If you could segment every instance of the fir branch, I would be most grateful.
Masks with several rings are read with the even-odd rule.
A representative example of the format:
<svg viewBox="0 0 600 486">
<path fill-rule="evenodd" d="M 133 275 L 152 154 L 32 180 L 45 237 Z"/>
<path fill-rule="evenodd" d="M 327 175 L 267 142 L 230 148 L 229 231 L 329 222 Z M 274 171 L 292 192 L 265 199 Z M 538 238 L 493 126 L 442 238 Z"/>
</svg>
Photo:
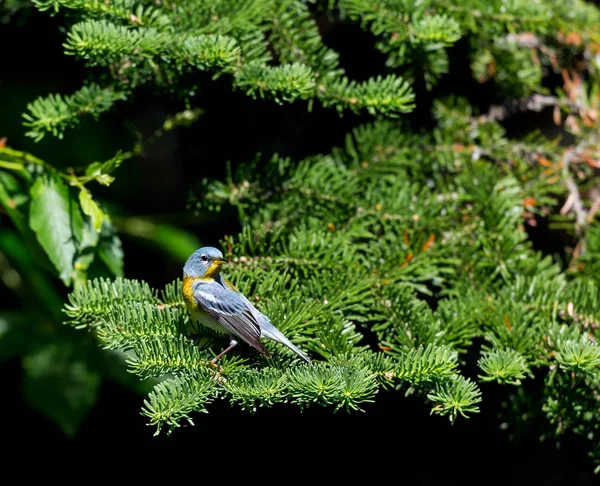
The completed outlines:
<svg viewBox="0 0 600 486">
<path fill-rule="evenodd" d="M 240 50 L 235 40 L 229 37 L 216 35 L 184 36 L 172 36 L 165 32 L 161 32 L 153 28 L 146 28 L 133 30 L 105 21 L 86 21 L 75 25 L 70 30 L 65 45 L 66 53 L 90 60 L 94 64 L 107 66 L 120 60 L 125 57 L 131 57 L 150 60 L 162 55 L 174 62 L 180 70 L 190 65 L 198 69 L 206 69 L 210 67 L 223 67 L 233 65 L 239 57 Z"/>
<path fill-rule="evenodd" d="M 471 413 L 477 413 L 479 410 L 477 405 L 481 402 L 481 393 L 476 384 L 472 381 L 459 375 L 453 375 L 450 379 L 435 385 L 435 391 L 427 395 L 428 399 L 437 404 L 432 409 L 432 413 L 436 413 L 440 415 L 447 415 L 452 423 L 455 421 L 459 414 L 465 418 Z"/>
<path fill-rule="evenodd" d="M 249 65 L 255 63 L 259 65 L 264 65 L 268 64 L 273 60 L 271 52 L 268 49 L 268 45 L 263 32 L 259 30 L 251 30 L 241 34 L 238 39 L 242 54 L 241 55 L 241 63 L 244 65 Z"/>
<path fill-rule="evenodd" d="M 107 348 L 117 350 L 125 350 L 142 346 L 150 339 L 164 338 L 166 343 L 169 338 L 174 338 L 185 332 L 185 323 L 184 316 L 176 309 L 147 302 L 124 302 L 118 307 L 111 308 L 104 318 L 97 331 L 97 335 L 101 343 Z M 160 376 L 160 373 L 155 375 Z"/>
<path fill-rule="evenodd" d="M 162 303 L 166 306 L 179 309 L 184 310 L 186 307 L 181 290 L 182 288 L 182 279 L 177 279 L 166 286 L 160 292 L 160 299 Z"/>
<path fill-rule="evenodd" d="M 263 26 L 273 9 L 273 0 L 214 0 L 210 2 L 199 1 L 179 2 L 171 2 L 166 9 L 172 22 L 178 25 L 180 30 L 190 35 L 208 34 L 231 35 L 241 40 L 241 37 L 254 33 L 262 34 Z"/>
<path fill-rule="evenodd" d="M 87 326 L 96 327 L 102 324 L 102 319 L 111 313 L 113 306 L 121 306 L 128 302 L 148 303 L 158 305 L 160 304 L 155 292 L 144 282 L 119 278 L 112 280 L 100 278 L 88 281 L 84 284 L 76 287 L 68 296 L 68 303 L 64 307 L 64 311 L 70 319 L 68 323 L 78 328 L 83 328 Z"/>
<path fill-rule="evenodd" d="M 414 95 L 408 83 L 400 77 L 393 75 L 379 76 L 362 83 L 350 80 L 344 77 L 317 86 L 317 96 L 325 107 L 334 106 L 340 111 L 344 109 L 350 109 L 355 112 L 365 108 L 370 114 L 384 114 L 388 116 L 396 116 L 401 113 L 406 113 L 412 111 L 414 104 Z"/>
<path fill-rule="evenodd" d="M 597 374 L 600 364 L 600 346 L 596 343 L 590 341 L 587 337 L 582 337 L 584 338 L 577 341 L 569 340 L 562 342 L 558 344 L 555 359 L 563 369 L 577 373 L 580 372 L 592 372 Z"/>
<path fill-rule="evenodd" d="M 479 379 L 483 381 L 495 381 L 499 383 L 519 385 L 526 376 L 531 374 L 523 356 L 511 349 L 496 349 L 483 353 L 478 363 L 479 366 L 485 375 L 478 375 Z"/>
<path fill-rule="evenodd" d="M 346 138 L 345 147 L 297 161 L 279 156 L 243 165 L 225 181 L 206 182 L 199 209 L 219 210 L 224 204 L 237 208 L 242 231 L 223 240 L 221 247 L 229 263 L 221 271 L 291 340 L 307 350 L 316 361 L 306 366 L 277 342 L 264 342 L 273 357 L 267 360 L 243 343 L 215 367 L 208 362 L 226 342 L 210 330 L 189 339 L 185 325 L 189 318 L 179 278 L 158 292 L 135 280 L 93 281 L 72 291 L 65 309 L 71 325 L 91 328 L 103 346 L 128 352 L 129 371 L 144 378 L 167 378 L 152 391 L 142 412 L 154 426 L 175 429 L 215 399 L 227 400 L 251 412 L 283 403 L 351 411 L 364 409 L 382 388 L 413 391 L 433 401 L 432 412 L 454 419 L 476 413 L 482 397 L 476 383 L 462 375 L 458 364 L 469 363 L 474 339 L 482 339 L 478 381 L 518 386 L 534 372 L 542 378 L 543 411 L 559 437 L 567 431 L 583 435 L 598 427 L 600 307 L 594 260 L 600 241 L 593 216 L 597 205 L 589 190 L 596 186 L 596 94 L 564 72 L 566 96 L 544 95 L 549 75 L 579 55 L 587 61 L 576 66 L 593 83 L 597 74 L 589 59 L 593 27 L 600 17 L 596 9 L 581 3 L 466 0 L 461 2 L 362 0 L 343 0 L 328 22 L 355 21 L 375 34 L 387 68 L 403 67 L 403 77 L 381 74 L 361 82 L 349 80 L 340 66 L 338 53 L 326 46 L 311 9 L 301 0 L 218 0 L 214 2 L 168 2 L 142 10 L 130 0 L 103 3 L 92 0 L 35 0 L 40 9 L 70 9 L 81 21 L 70 30 L 65 46 L 68 52 L 110 70 L 123 97 L 142 83 L 154 83 L 188 99 L 196 89 L 179 92 L 199 68 L 230 74 L 233 86 L 252 96 L 284 102 L 319 100 L 326 107 L 392 117 L 411 111 L 416 99 L 411 87 L 424 82 L 428 90 L 451 68 L 446 49 L 468 33 L 466 48 L 478 81 L 490 80 L 514 101 L 479 117 L 465 99 L 434 101 L 433 128 L 422 134 L 392 120 L 381 120 L 358 128 Z M 549 216 L 571 192 L 564 214 L 574 209 L 583 242 L 568 274 L 559 260 L 535 251 L 524 225 Z M 570 122 L 574 145 L 566 153 L 554 142 L 536 136 L 514 141 L 497 121 L 512 111 L 536 111 L 552 105 L 581 117 L 582 127 Z M 33 136 L 74 125 L 85 97 L 69 105 L 63 98 L 50 100 L 26 121 L 49 119 L 32 130 Z M 93 180 L 109 184 L 111 171 L 139 148 L 68 179 L 76 186 Z M 29 161 L 4 150 L 3 169 L 25 171 Z M 101 99 L 86 110 L 93 114 L 111 106 Z M 43 161 L 30 160 L 37 167 L 47 167 Z"/>
<path fill-rule="evenodd" d="M 193 421 L 189 414 L 196 412 L 207 412 L 206 407 L 214 398 L 216 381 L 212 379 L 204 371 L 196 370 L 193 374 L 177 376 L 171 379 L 159 383 L 149 395 L 148 399 L 144 401 L 144 407 L 141 414 L 149 419 L 149 425 L 157 427 L 154 435 L 158 435 L 164 426 L 168 426 L 168 433 L 179 427 L 184 420 L 193 426 Z"/>
<path fill-rule="evenodd" d="M 74 25 L 69 31 L 65 45 L 65 53 L 69 55 L 76 55 L 81 58 L 86 59 L 95 64 L 106 66 L 117 61 L 127 55 L 145 59 L 151 58 L 162 52 L 170 41 L 169 35 L 153 28 L 131 29 L 103 20 L 87 20 Z"/>
<path fill-rule="evenodd" d="M 343 74 L 343 70 L 339 65 L 339 54 L 323 44 L 319 30 L 313 17 L 306 4 L 298 0 L 282 0 L 277 2 L 272 21 L 269 36 L 269 40 L 275 49 L 282 64 L 291 63 L 299 63 L 309 66 L 314 73 L 315 78 L 322 79 L 333 79 Z"/>
<path fill-rule="evenodd" d="M 339 3 L 342 13 L 359 22 L 363 28 L 369 27 L 374 34 L 381 37 L 376 47 L 387 55 L 386 65 L 393 67 L 401 66 L 410 63 L 415 64 L 411 71 L 422 71 L 429 90 L 444 73 L 448 72 L 448 59 L 443 48 L 454 44 L 461 36 L 461 26 L 453 17 L 445 14 L 432 15 L 427 9 L 427 2 L 415 5 L 375 0 L 344 0 Z"/>
<path fill-rule="evenodd" d="M 370 25 L 372 31 L 377 35 L 387 31 L 389 34 L 403 32 L 408 38 L 408 32 L 410 28 L 409 23 L 408 8 L 402 9 L 403 5 L 399 2 L 395 5 L 384 0 L 371 0 L 367 1 L 355 0 L 341 0 L 339 4 L 341 11 L 351 19 L 360 21 L 363 28 Z M 417 13 L 421 12 L 423 7 L 417 8 Z"/>
<path fill-rule="evenodd" d="M 391 348 L 394 352 L 407 351 L 424 346 L 443 343 L 444 326 L 441 321 L 434 320 L 433 314 L 427 304 L 416 297 L 416 293 L 409 285 L 397 284 L 389 291 L 385 293 L 382 311 L 385 316 L 382 321 L 372 327 L 372 331 L 376 333 L 380 342 L 385 346 Z"/>
<path fill-rule="evenodd" d="M 412 31 L 409 35 L 413 44 L 427 44 L 430 50 L 433 46 L 437 47 L 441 45 L 446 46 L 453 44 L 461 38 L 460 26 L 457 21 L 448 15 L 442 14 L 443 15 L 424 16 L 412 25 Z"/>
<path fill-rule="evenodd" d="M 224 385 L 230 399 L 233 403 L 237 403 L 241 408 L 255 413 L 258 407 L 270 407 L 277 403 L 282 403 L 286 401 L 289 393 L 287 375 L 284 371 L 272 368 L 264 368 L 260 370 L 247 370 L 243 373 L 237 374 L 230 379 L 226 381 Z"/>
<path fill-rule="evenodd" d="M 434 0 L 433 4 L 439 9 L 451 12 L 460 20 L 461 24 L 473 31 L 478 31 L 482 21 L 486 22 L 486 25 L 497 24 L 496 29 L 509 29 L 514 31 L 519 28 L 525 31 L 544 32 L 546 24 L 557 19 L 553 17 L 551 9 L 545 5 L 521 1 L 513 2 L 509 5 L 493 4 L 484 0 L 470 0 L 466 2 L 457 3 Z"/>
<path fill-rule="evenodd" d="M 201 352 L 199 348 L 193 345 L 185 335 L 161 335 L 155 334 L 139 339 L 139 334 L 136 341 L 128 340 L 128 344 L 132 346 L 133 355 L 127 360 L 129 371 L 144 378 L 155 376 L 160 376 L 174 374 L 191 373 L 203 367 L 211 371 L 214 367 L 210 361 L 211 357 L 208 352 Z"/>
<path fill-rule="evenodd" d="M 576 275 L 583 276 L 594 280 L 600 285 L 600 225 L 597 221 L 593 221 L 587 228 L 585 236 L 585 251 L 580 254 L 571 265 Z"/>
<path fill-rule="evenodd" d="M 445 346 L 454 348 L 460 353 L 466 353 L 475 338 L 482 336 L 481 327 L 481 323 L 485 316 L 488 303 L 486 297 L 481 294 L 479 290 L 472 289 L 469 285 L 457 292 L 460 298 L 448 297 L 440 301 L 434 314 L 435 318 L 444 323 L 444 328 L 443 341 Z"/>
<path fill-rule="evenodd" d="M 433 383 L 437 383 L 455 375 L 457 370 L 458 365 L 456 352 L 448 348 L 431 344 L 416 348 L 404 353 L 392 347 L 389 351 L 396 361 L 395 367 L 393 373 L 393 377 L 407 382 L 414 386 L 429 386 Z"/>
<path fill-rule="evenodd" d="M 543 352 L 538 338 L 540 331 L 544 328 L 544 324 L 540 316 L 528 310 L 526 306 L 521 304 L 507 301 L 498 305 L 486 326 L 485 336 L 494 349 L 510 348 L 521 355 L 530 363 L 535 363 Z"/>
<path fill-rule="evenodd" d="M 259 96 L 263 98 L 267 95 L 271 96 L 278 103 L 295 101 L 295 99 L 306 99 L 310 97 L 314 89 L 314 75 L 310 68 L 302 64 L 296 63 L 273 67 L 269 66 L 263 66 L 257 63 L 251 63 L 239 67 L 235 75 L 235 86 L 246 91 L 250 95 L 254 97 Z"/>
<path fill-rule="evenodd" d="M 600 306 L 597 298 L 598 292 L 598 286 L 594 281 L 577 280 L 567 283 L 563 276 L 547 279 L 537 277 L 527 278 L 523 276 L 518 276 L 512 285 L 504 288 L 498 294 L 498 298 L 508 303 L 518 301 L 524 308 L 543 316 L 550 321 L 562 320 L 575 323 L 581 330 L 600 328 Z"/>
<path fill-rule="evenodd" d="M 355 368 L 350 365 L 338 365 L 326 363 L 318 363 L 311 367 L 302 367 L 294 368 L 289 374 L 290 399 L 302 408 L 308 407 L 310 404 L 317 403 L 324 406 L 334 406 L 334 412 L 342 408 L 346 410 L 361 410 L 360 404 L 372 402 L 378 388 L 373 374 L 362 368 Z"/>
<path fill-rule="evenodd" d="M 327 230 L 315 231 L 308 233 L 300 226 L 291 235 L 287 235 L 280 230 L 266 233 L 261 239 L 257 239 L 256 235 L 250 227 L 245 227 L 242 233 L 236 238 L 230 237 L 225 242 L 231 248 L 236 247 L 236 255 L 244 255 L 232 258 L 232 269 L 239 265 L 248 266 L 260 266 L 267 269 L 287 268 L 288 270 L 305 278 L 325 269 L 338 270 L 353 260 L 356 255 L 355 249 L 349 247 L 344 236 Z"/>
<path fill-rule="evenodd" d="M 358 331 L 354 322 L 350 320 L 345 319 L 338 314 L 333 314 L 322 318 L 326 325 L 319 326 L 314 335 L 314 340 L 318 343 L 318 346 L 311 346 L 314 352 L 327 359 L 333 359 L 334 357 L 347 356 L 367 348 L 367 346 L 359 347 L 358 345 L 363 339 L 363 335 Z"/>
<path fill-rule="evenodd" d="M 143 5 L 139 4 L 136 0 L 113 0 L 109 2 L 102 0 L 33 0 L 33 4 L 41 11 L 51 11 L 52 15 L 63 9 L 76 10 L 79 14 L 89 18 L 103 18 L 119 20 L 126 22 L 131 25 L 140 25 L 148 27 L 162 27 L 170 24 L 170 20 L 158 9 L 151 6 Z"/>
<path fill-rule="evenodd" d="M 93 84 L 83 87 L 72 95 L 64 97 L 60 95 L 50 95 L 46 97 L 40 97 L 27 105 L 28 113 L 23 113 L 24 125 L 31 129 L 25 134 L 39 142 L 48 132 L 59 138 L 63 137 L 65 129 L 76 126 L 79 122 L 80 116 L 88 114 L 95 118 L 112 107 L 116 101 L 125 100 L 126 92 L 108 87 L 102 87 Z"/>
<path fill-rule="evenodd" d="M 172 42 L 168 47 L 167 55 L 173 59 L 179 69 L 189 68 L 190 65 L 197 69 L 222 68 L 231 68 L 238 61 L 241 51 L 235 39 L 226 36 L 214 35 L 201 35 L 194 37 L 187 37 L 183 39 Z"/>
</svg>

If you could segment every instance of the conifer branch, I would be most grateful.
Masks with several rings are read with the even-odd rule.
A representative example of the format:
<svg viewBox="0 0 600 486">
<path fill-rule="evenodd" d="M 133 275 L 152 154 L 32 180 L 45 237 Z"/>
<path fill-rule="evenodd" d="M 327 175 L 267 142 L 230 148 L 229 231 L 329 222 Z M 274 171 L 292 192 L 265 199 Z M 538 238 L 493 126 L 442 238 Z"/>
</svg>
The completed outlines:
<svg viewBox="0 0 600 486">
<path fill-rule="evenodd" d="M 168 433 L 181 426 L 181 422 L 186 421 L 193 426 L 193 421 L 190 415 L 196 412 L 207 412 L 206 407 L 214 398 L 215 394 L 216 381 L 210 378 L 205 372 L 197 370 L 194 374 L 177 376 L 159 383 L 144 401 L 144 407 L 141 414 L 149 419 L 149 425 L 156 427 L 155 435 L 159 434 L 163 426 L 169 426 Z"/>
<path fill-rule="evenodd" d="M 314 89 L 314 76 L 310 68 L 298 63 L 274 67 L 268 66 L 262 66 L 256 63 L 252 63 L 243 66 L 238 69 L 235 76 L 235 85 L 240 88 L 245 90 L 250 95 L 256 97 L 256 95 L 263 97 L 267 94 L 271 95 L 275 101 L 281 102 L 284 101 L 288 102 L 298 99 L 305 99 L 310 97 Z"/>
<path fill-rule="evenodd" d="M 152 58 L 161 52 L 169 41 L 169 36 L 153 28 L 141 29 L 131 29 L 103 20 L 89 20 L 74 25 L 69 31 L 65 44 L 65 53 L 69 55 L 75 55 L 99 65 L 106 66 L 117 61 L 126 55 L 130 55 L 142 58 Z"/>
<path fill-rule="evenodd" d="M 411 112 L 414 107 L 414 94 L 406 81 L 395 75 L 374 78 L 362 83 L 352 81 L 345 77 L 323 84 L 319 84 L 317 88 L 317 95 L 324 106 L 335 106 L 340 112 L 344 109 L 350 109 L 354 111 L 365 109 L 372 114 L 385 114 L 389 116 L 396 116 L 401 113 Z"/>
<path fill-rule="evenodd" d="M 339 65 L 339 55 L 333 50 L 328 48 L 322 43 L 320 34 L 314 18 L 304 2 L 297 0 L 283 0 L 277 2 L 271 23 L 269 38 L 270 42 L 277 53 L 281 63 L 300 63 L 310 67 L 315 74 L 315 78 L 320 81 L 324 79 L 334 79 L 343 74 L 343 70 Z"/>
<path fill-rule="evenodd" d="M 360 410 L 360 404 L 371 402 L 377 390 L 377 386 L 374 376 L 366 370 L 359 368 L 354 369 L 346 365 L 332 365 L 325 363 L 319 363 L 309 370 L 301 367 L 292 370 L 289 375 L 289 382 L 291 399 L 301 407 L 305 407 L 312 403 L 316 403 L 326 406 L 334 406 L 334 410 L 339 410 L 339 408 Z"/>
<path fill-rule="evenodd" d="M 200 368 L 210 369 L 212 365 L 208 353 L 202 353 L 184 334 L 163 336 L 159 335 L 145 336 L 143 340 L 136 336 L 137 340 L 132 346 L 133 356 L 128 359 L 129 371 L 142 377 L 163 376 L 173 374 L 177 375 L 186 372 L 191 373 Z M 133 339 L 128 339 L 129 346 L 132 343 Z"/>
<path fill-rule="evenodd" d="M 481 393 L 476 384 L 472 381 L 459 375 L 454 375 L 447 381 L 436 385 L 434 392 L 428 394 L 428 399 L 437 404 L 432 409 L 432 413 L 436 413 L 440 415 L 447 415 L 452 423 L 460 415 L 466 418 L 472 413 L 477 413 L 479 410 L 477 405 L 481 402 Z"/>
<path fill-rule="evenodd" d="M 177 64 L 180 69 L 186 65 L 190 65 L 198 69 L 205 69 L 209 67 L 223 67 L 233 65 L 239 57 L 240 50 L 235 40 L 225 36 L 208 35 L 176 37 L 153 28 L 131 29 L 105 21 L 90 20 L 74 25 L 69 32 L 65 45 L 66 53 L 80 57 L 102 66 L 107 66 L 128 57 L 151 60 L 159 55 L 163 55 Z"/>
<path fill-rule="evenodd" d="M 79 117 L 85 114 L 91 115 L 95 118 L 112 107 L 115 102 L 125 99 L 126 95 L 124 91 L 92 85 L 83 87 L 72 95 L 64 97 L 60 95 L 53 95 L 38 98 L 27 106 L 28 113 L 22 114 L 25 120 L 24 125 L 31 129 L 26 134 L 39 142 L 48 132 L 59 138 L 63 137 L 65 129 L 76 126 L 79 122 Z"/>
<path fill-rule="evenodd" d="M 513 384 L 517 385 L 530 373 L 526 361 L 522 355 L 511 349 L 494 349 L 494 350 L 484 353 L 477 364 L 485 374 L 478 377 L 483 381 L 496 381 L 499 383 Z"/>
<path fill-rule="evenodd" d="M 234 403 L 238 404 L 241 408 L 252 412 L 256 412 L 257 408 L 262 406 L 269 407 L 281 402 L 285 402 L 289 394 L 287 374 L 282 370 L 274 368 L 264 368 L 259 370 L 249 370 L 236 376 L 235 379 L 227 380 L 224 385 L 230 399 Z"/>
<path fill-rule="evenodd" d="M 119 20 L 127 23 L 131 25 L 142 25 L 148 27 L 158 27 L 165 26 L 170 23 L 167 17 L 160 10 L 150 6 L 140 4 L 134 0 L 113 0 L 109 3 L 104 0 L 33 0 L 33 4 L 41 11 L 50 11 L 53 15 L 62 9 L 74 10 L 83 15 L 89 18 L 103 18 Z"/>
<path fill-rule="evenodd" d="M 122 278 L 118 278 L 114 280 L 104 279 L 89 280 L 83 285 L 75 288 L 68 296 L 68 302 L 64 307 L 64 311 L 70 319 L 68 323 L 79 328 L 90 326 L 94 327 L 100 325 L 103 318 L 112 312 L 113 307 L 121 306 L 128 302 L 160 304 L 155 292 L 146 283 Z"/>
<path fill-rule="evenodd" d="M 237 210 L 242 230 L 219 244 L 228 262 L 222 273 L 291 340 L 312 356 L 313 362 L 305 365 L 287 348 L 265 339 L 269 360 L 242 342 L 215 365 L 209 361 L 226 346 L 227 337 L 208 330 L 188 335 L 189 312 L 183 299 L 181 278 L 155 290 L 142 282 L 120 278 L 91 280 L 73 288 L 64 309 L 69 325 L 90 330 L 103 348 L 125 352 L 130 372 L 140 378 L 160 380 L 144 403 L 143 414 L 157 430 L 173 430 L 222 399 L 250 412 L 284 403 L 301 408 L 321 406 L 333 412 L 367 410 L 381 390 L 405 390 L 431 402 L 432 412 L 455 419 L 477 413 L 482 398 L 478 383 L 518 388 L 528 377 L 531 387 L 539 386 L 543 414 L 559 437 L 567 431 L 582 435 L 598 427 L 600 306 L 598 298 L 600 235 L 594 216 L 599 207 L 597 193 L 597 72 L 588 64 L 600 18 L 598 9 L 583 2 L 488 2 L 484 0 L 403 2 L 375 0 L 343 0 L 318 6 L 299 0 L 220 0 L 213 2 L 144 3 L 131 0 L 33 0 L 40 11 L 67 10 L 76 23 L 66 29 L 65 51 L 104 72 L 105 85 L 90 84 L 70 96 L 51 95 L 31 102 L 24 117 L 30 136 L 39 141 L 48 132 L 60 137 L 84 115 L 100 116 L 118 101 L 130 98 L 141 85 L 160 88 L 192 105 L 207 76 L 197 77 L 197 70 L 209 70 L 249 96 L 287 103 L 296 102 L 385 117 L 352 130 L 342 147 L 301 160 L 278 156 L 241 165 L 223 181 L 206 181 L 194 206 L 199 211 Z M 17 221 L 36 191 L 17 192 L 21 180 L 4 177 L 11 171 L 31 186 L 41 170 L 58 176 L 43 189 L 67 195 L 72 188 L 79 192 L 81 211 L 100 230 L 105 214 L 95 206 L 85 183 L 111 184 L 114 171 L 124 160 L 143 153 L 141 142 L 135 149 L 69 172 L 57 171 L 45 161 L 0 146 L 0 199 Z M 465 99 L 433 100 L 432 125 L 425 133 L 393 119 L 414 109 L 422 83 L 429 90 L 453 68 L 447 51 L 460 40 L 477 82 L 491 83 L 508 102 L 497 104 L 480 117 Z M 323 35 L 330 26 L 352 22 L 375 35 L 385 69 L 361 81 L 351 80 Z M 569 115 L 568 129 L 575 142 L 566 152 L 554 141 L 531 135 L 516 141 L 499 122 L 517 111 L 539 111 L 546 107 L 561 109 Z M 566 272 L 562 261 L 536 250 L 526 229 L 559 211 L 565 228 L 573 229 L 572 210 L 581 241 Z M 189 109 L 166 121 L 150 142 L 174 126 L 195 122 L 200 110 Z M 461 366 L 470 359 L 474 341 L 481 345 L 477 382 L 465 377 Z M 564 93 L 547 91 L 549 73 L 563 69 L 565 61 L 579 73 L 563 71 Z M 332 14 L 315 20 L 318 7 Z M 46 222 L 38 215 L 33 226 L 39 230 Z M 36 203 L 45 216 L 42 196 Z"/>
<path fill-rule="evenodd" d="M 401 354 L 400 358 L 395 366 L 394 375 L 398 379 L 407 381 L 412 385 L 416 386 L 438 382 L 442 379 L 447 378 L 456 374 L 458 364 L 456 352 L 444 347 L 439 347 L 431 344 L 426 346 L 422 346 L 412 349 L 405 354 Z M 391 347 L 390 352 L 393 354 L 398 353 L 397 348 Z"/>
<path fill-rule="evenodd" d="M 176 309 L 147 302 L 126 302 L 120 307 L 112 309 L 98 328 L 97 335 L 102 344 L 107 348 L 117 350 L 126 350 L 136 346 L 141 346 L 153 338 L 164 338 L 166 343 L 169 339 L 185 332 L 185 323 L 187 319 Z"/>
<path fill-rule="evenodd" d="M 600 366 L 600 347 L 585 336 L 583 339 L 578 341 L 568 340 L 560 343 L 557 347 L 556 360 L 562 368 L 567 371 L 578 372 L 582 371 L 597 374 Z"/>
</svg>

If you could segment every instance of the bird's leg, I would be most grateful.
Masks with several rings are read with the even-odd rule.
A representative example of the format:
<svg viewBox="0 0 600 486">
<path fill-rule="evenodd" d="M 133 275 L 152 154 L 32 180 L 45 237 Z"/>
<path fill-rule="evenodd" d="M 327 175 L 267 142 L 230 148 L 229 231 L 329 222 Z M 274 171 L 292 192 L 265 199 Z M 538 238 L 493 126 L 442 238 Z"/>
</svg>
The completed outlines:
<svg viewBox="0 0 600 486">
<path fill-rule="evenodd" d="M 223 356 L 225 354 L 234 348 L 238 343 L 235 339 L 232 338 L 228 347 L 225 349 L 214 358 L 211 361 L 211 363 L 215 364 L 217 360 Z"/>
</svg>

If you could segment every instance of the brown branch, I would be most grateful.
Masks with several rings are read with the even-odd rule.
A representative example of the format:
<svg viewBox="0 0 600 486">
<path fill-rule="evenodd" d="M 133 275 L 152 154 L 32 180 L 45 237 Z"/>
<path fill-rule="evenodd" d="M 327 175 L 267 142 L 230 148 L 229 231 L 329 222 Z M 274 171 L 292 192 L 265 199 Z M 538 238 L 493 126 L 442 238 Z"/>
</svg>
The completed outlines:
<svg viewBox="0 0 600 486">
<path fill-rule="evenodd" d="M 587 218 L 587 223 L 591 223 L 593 220 L 596 214 L 600 209 L 600 191 L 597 190 L 593 192 L 596 194 L 593 198 L 593 203 L 588 213 Z"/>
<path fill-rule="evenodd" d="M 539 112 L 548 107 L 566 107 L 570 108 L 571 112 L 580 112 L 580 106 L 573 101 L 560 99 L 554 96 L 535 94 L 528 97 L 509 100 L 502 105 L 492 105 L 489 109 L 487 114 L 479 117 L 479 122 L 496 121 L 500 121 L 518 113 L 530 111 Z"/>
<path fill-rule="evenodd" d="M 562 169 L 566 184 L 569 191 L 569 196 L 566 203 L 561 210 L 561 214 L 566 214 L 571 208 L 575 214 L 576 218 L 575 229 L 578 236 L 587 223 L 587 212 L 583 206 L 578 186 L 575 182 L 569 171 L 570 165 L 578 156 L 583 147 L 582 148 L 583 141 L 575 147 L 566 150 L 562 162 Z"/>
</svg>

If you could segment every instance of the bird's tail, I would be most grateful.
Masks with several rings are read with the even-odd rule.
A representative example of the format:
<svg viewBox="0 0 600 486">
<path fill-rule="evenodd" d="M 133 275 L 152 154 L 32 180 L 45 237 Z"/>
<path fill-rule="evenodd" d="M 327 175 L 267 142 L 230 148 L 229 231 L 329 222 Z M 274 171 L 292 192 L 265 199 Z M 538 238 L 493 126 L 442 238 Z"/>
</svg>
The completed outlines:
<svg viewBox="0 0 600 486">
<path fill-rule="evenodd" d="M 292 343 L 276 328 L 271 324 L 268 320 L 264 319 L 261 328 L 261 335 L 267 338 L 269 338 L 287 346 L 306 361 L 306 362 L 311 363 L 311 359 L 296 346 Z"/>
</svg>

